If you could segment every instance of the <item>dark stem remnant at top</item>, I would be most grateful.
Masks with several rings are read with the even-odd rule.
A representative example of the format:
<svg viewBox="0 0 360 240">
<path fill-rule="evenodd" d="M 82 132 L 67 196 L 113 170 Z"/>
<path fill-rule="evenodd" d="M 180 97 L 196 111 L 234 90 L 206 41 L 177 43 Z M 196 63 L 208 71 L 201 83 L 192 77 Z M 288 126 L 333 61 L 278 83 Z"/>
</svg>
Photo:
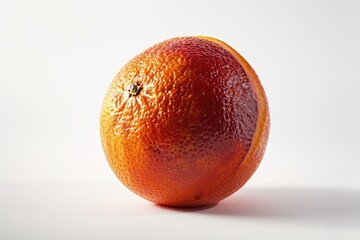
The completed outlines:
<svg viewBox="0 0 360 240">
<path fill-rule="evenodd" d="M 131 96 L 135 96 L 139 94 L 139 93 L 142 88 L 138 83 L 133 83 L 135 84 L 131 84 L 128 89 L 130 96 L 131 98 Z"/>
</svg>

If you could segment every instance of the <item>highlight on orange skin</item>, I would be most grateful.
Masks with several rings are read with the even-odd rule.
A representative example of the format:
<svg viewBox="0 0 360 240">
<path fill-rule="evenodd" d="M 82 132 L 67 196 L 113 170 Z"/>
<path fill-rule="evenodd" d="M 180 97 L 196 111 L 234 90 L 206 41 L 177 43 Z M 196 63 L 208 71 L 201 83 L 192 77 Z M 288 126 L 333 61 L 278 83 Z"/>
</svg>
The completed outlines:
<svg viewBox="0 0 360 240">
<path fill-rule="evenodd" d="M 238 190 L 253 174 L 262 158 L 268 138 L 270 122 L 267 100 L 264 91 L 256 74 L 247 62 L 233 49 L 221 41 L 207 37 L 185 37 L 171 39 L 160 43 L 146 50 L 138 55 L 123 67 L 114 79 L 105 97 L 100 119 L 100 130 L 104 151 L 110 166 L 118 178 L 131 190 L 142 197 L 159 204 L 180 207 L 197 206 L 214 204 Z"/>
</svg>

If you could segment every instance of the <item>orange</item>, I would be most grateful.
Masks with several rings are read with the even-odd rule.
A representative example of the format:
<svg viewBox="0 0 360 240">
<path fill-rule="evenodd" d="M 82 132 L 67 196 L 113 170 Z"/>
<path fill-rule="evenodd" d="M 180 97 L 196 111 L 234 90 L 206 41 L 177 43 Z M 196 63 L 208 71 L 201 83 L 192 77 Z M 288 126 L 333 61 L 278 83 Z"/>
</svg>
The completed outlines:
<svg viewBox="0 0 360 240">
<path fill-rule="evenodd" d="M 180 37 L 167 40 L 153 46 L 136 56 L 125 65 L 115 77 L 108 90 L 103 103 L 100 119 L 100 128 L 102 143 L 105 155 L 112 170 L 124 185 L 140 196 L 158 204 L 177 207 L 190 207 L 214 204 L 235 192 L 247 182 L 257 168 L 263 156 L 268 139 L 270 122 L 268 105 L 265 93 L 257 75 L 244 58 L 224 42 L 210 37 Z"/>
</svg>

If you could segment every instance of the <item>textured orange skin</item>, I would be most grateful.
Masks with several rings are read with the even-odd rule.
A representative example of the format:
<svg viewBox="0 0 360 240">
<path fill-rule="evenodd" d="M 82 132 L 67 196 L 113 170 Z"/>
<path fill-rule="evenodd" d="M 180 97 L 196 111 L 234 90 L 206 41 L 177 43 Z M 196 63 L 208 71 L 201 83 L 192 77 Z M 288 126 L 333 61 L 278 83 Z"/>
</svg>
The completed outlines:
<svg viewBox="0 0 360 240">
<path fill-rule="evenodd" d="M 118 178 L 131 190 L 142 197 L 158 204 L 180 207 L 189 207 L 214 204 L 235 192 L 252 176 L 262 159 L 268 139 L 270 122 L 267 100 L 264 91 L 256 74 L 249 64 L 233 49 L 219 40 L 207 37 L 184 37 L 171 39 L 160 43 L 146 50 L 127 63 L 115 77 L 105 97 L 100 119 L 100 129 L 103 148 L 110 166 Z M 142 88 L 137 96 L 131 96 L 127 90 L 129 85 L 138 83 Z"/>
</svg>

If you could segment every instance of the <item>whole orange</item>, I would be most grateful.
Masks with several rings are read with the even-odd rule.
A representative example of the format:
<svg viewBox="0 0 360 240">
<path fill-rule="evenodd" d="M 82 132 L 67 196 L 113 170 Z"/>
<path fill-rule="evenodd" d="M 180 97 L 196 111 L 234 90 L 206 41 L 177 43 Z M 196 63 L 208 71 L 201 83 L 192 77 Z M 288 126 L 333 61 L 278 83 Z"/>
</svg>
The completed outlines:
<svg viewBox="0 0 360 240">
<path fill-rule="evenodd" d="M 188 207 L 214 204 L 235 192 L 247 182 L 257 168 L 263 156 L 268 139 L 270 122 L 267 99 L 262 86 L 255 72 L 242 56 L 224 42 L 210 37 L 178 37 L 161 42 L 139 54 L 127 63 L 114 78 L 105 97 L 100 118 L 100 129 L 103 148 L 110 167 L 125 186 L 140 196 L 158 204 L 179 207 Z"/>
</svg>

